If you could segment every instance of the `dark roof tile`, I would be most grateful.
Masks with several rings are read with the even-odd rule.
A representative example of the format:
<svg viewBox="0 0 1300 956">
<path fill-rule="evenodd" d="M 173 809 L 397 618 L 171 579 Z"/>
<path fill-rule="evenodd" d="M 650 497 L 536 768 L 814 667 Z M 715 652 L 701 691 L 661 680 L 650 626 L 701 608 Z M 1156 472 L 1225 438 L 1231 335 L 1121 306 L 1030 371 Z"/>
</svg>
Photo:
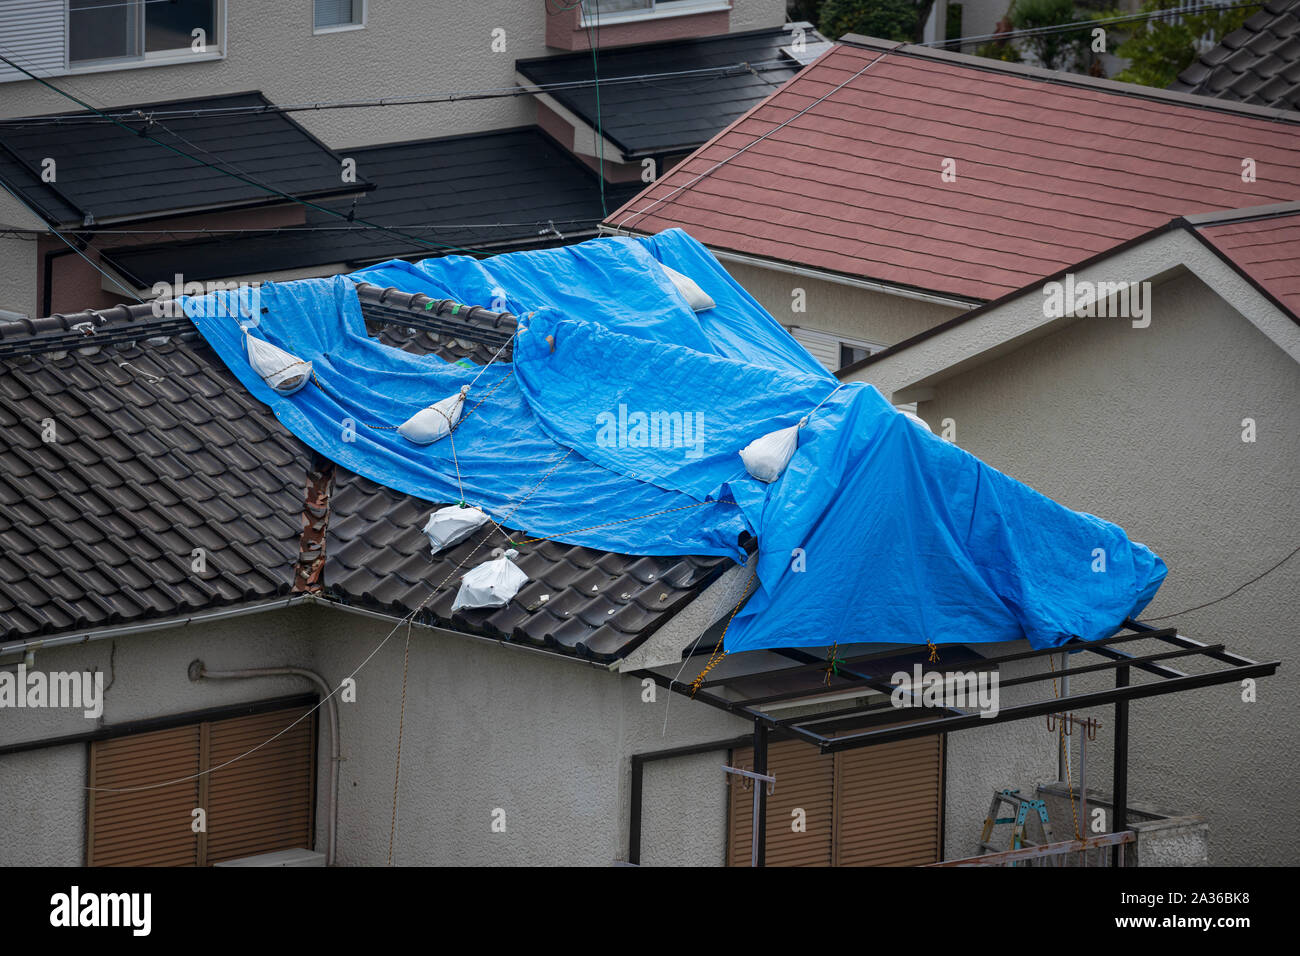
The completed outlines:
<svg viewBox="0 0 1300 956">
<path fill-rule="evenodd" d="M 1224 37 L 1219 45 L 1204 53 L 1171 84 L 1170 90 L 1237 100 L 1280 109 L 1300 110 L 1300 72 L 1290 68 L 1300 60 L 1300 0 L 1269 0 L 1261 11 L 1248 18 L 1240 28 Z"/>
</svg>

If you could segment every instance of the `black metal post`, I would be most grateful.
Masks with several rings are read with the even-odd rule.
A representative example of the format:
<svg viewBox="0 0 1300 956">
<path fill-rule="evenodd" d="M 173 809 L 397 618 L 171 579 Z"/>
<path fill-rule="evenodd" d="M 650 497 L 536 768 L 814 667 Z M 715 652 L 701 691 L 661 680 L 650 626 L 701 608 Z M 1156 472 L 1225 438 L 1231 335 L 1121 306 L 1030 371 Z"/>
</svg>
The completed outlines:
<svg viewBox="0 0 1300 956">
<path fill-rule="evenodd" d="M 1120 698 L 1115 704 L 1113 771 L 1113 832 L 1120 833 L 1127 829 L 1128 771 L 1129 747 L 1129 700 Z M 1116 688 L 1129 685 L 1130 669 L 1126 664 L 1116 668 Z M 1113 849 L 1112 866 L 1122 866 L 1126 846 L 1117 844 Z"/>
<path fill-rule="evenodd" d="M 644 763 L 637 754 L 631 757 L 631 775 L 630 814 L 628 848 L 628 864 L 640 865 L 640 854 Z"/>
<path fill-rule="evenodd" d="M 756 852 L 755 857 L 757 867 L 765 867 L 766 821 L 767 797 L 767 783 L 755 779 L 754 786 L 759 789 L 756 812 L 757 820 L 755 831 Z M 768 774 L 767 758 L 768 754 L 768 727 L 757 720 L 754 726 L 754 772 L 760 774 Z"/>
</svg>

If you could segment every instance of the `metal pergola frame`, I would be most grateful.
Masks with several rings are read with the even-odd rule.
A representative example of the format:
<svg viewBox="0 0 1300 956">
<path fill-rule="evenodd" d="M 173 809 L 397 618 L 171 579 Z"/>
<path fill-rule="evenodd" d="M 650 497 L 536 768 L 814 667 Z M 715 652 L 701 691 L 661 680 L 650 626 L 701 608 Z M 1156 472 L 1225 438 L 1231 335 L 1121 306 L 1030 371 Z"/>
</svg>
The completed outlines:
<svg viewBox="0 0 1300 956">
<path fill-rule="evenodd" d="M 1114 705 L 1113 833 L 1128 829 L 1129 705 L 1130 701 L 1275 674 L 1280 661 L 1257 662 L 1227 650 L 1223 644 L 1205 644 L 1178 633 L 1177 628 L 1157 628 L 1132 620 L 1122 622 L 1127 632 L 1091 642 L 1076 639 L 1059 646 L 961 661 L 963 671 L 989 671 L 1007 663 L 1048 657 L 1066 652 L 1086 652 L 1101 658 L 1101 662 L 1046 671 L 998 682 L 1001 688 L 1085 674 L 1114 673 L 1114 687 L 1001 708 L 994 716 L 948 708 L 896 708 L 889 703 L 861 704 L 797 717 L 779 717 L 768 711 L 771 705 L 794 706 L 848 690 L 893 692 L 889 678 L 906 652 L 895 649 L 840 660 L 825 685 L 747 697 L 727 697 L 737 683 L 828 670 L 828 661 L 798 649 L 774 649 L 774 653 L 793 662 L 792 666 L 720 677 L 703 682 L 693 695 L 690 685 L 647 669 L 633 671 L 631 677 L 653 680 L 660 686 L 752 722 L 752 740 L 743 738 L 632 756 L 632 807 L 629 862 L 640 862 L 641 777 L 646 762 L 753 744 L 755 773 L 766 774 L 768 737 L 804 740 L 825 754 L 1043 716 L 1057 712 Z M 1222 665 L 1205 673 L 1189 674 L 1168 664 L 1181 658 L 1196 658 Z M 1152 639 L 1170 647 L 1157 653 L 1133 654 L 1121 648 L 1123 644 Z M 766 793 L 758 799 L 764 825 L 758 828 L 757 865 L 764 865 Z M 1134 668 L 1158 679 L 1140 684 L 1130 683 Z M 925 660 L 925 645 L 919 645 L 914 660 Z M 1122 847 L 1115 847 L 1113 863 L 1119 866 Z"/>
</svg>

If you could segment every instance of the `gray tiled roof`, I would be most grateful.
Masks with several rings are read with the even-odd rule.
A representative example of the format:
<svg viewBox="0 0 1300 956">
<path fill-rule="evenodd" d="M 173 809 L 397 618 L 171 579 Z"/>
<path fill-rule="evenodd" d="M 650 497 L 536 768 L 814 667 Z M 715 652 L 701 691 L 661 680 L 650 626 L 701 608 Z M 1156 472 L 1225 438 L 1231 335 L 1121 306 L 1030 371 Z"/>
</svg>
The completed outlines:
<svg viewBox="0 0 1300 956">
<path fill-rule="evenodd" d="M 1228 99 L 1287 110 L 1300 110 L 1300 0 L 1269 0 L 1260 12 L 1247 19 L 1241 28 L 1227 35 L 1220 44 L 1201 56 L 1170 85 L 1170 90 Z"/>
<path fill-rule="evenodd" d="M 534 126 L 450 137 L 342 150 L 376 188 L 355 202 L 355 217 L 445 246 L 499 251 L 560 240 L 548 230 L 548 222 L 567 238 L 591 235 L 603 215 L 598 176 Z M 105 249 L 105 259 L 144 289 L 179 272 L 197 281 L 342 264 L 352 268 L 392 257 L 438 255 L 440 250 L 387 232 L 358 225 L 351 227 L 339 216 L 308 208 L 304 225 L 320 231 L 289 231 L 235 238 L 225 237 Z M 607 186 L 607 207 L 612 210 L 637 192 L 641 184 Z M 354 209 L 350 200 L 323 204 L 346 214 Z"/>
<path fill-rule="evenodd" d="M 0 357 L 0 519 L 0 642 L 163 618 L 289 594 L 299 553 L 307 474 L 313 454 L 245 390 L 195 331 L 175 325 L 165 339 L 146 337 L 167 328 L 142 316 L 148 309 L 120 307 L 102 312 L 0 324 L 0 349 L 20 347 L 33 354 Z M 491 529 L 433 558 L 421 528 L 433 504 L 379 486 L 340 468 L 330 497 L 323 596 L 334 601 L 402 614 L 421 604 L 432 586 L 452 577 L 424 612 L 425 622 L 610 661 L 643 641 L 730 565 L 728 559 L 624 556 L 550 542 L 525 547 L 518 564 L 532 579 L 505 609 L 450 612 L 460 575 L 454 569 Z M 461 336 L 440 336 L 404 325 L 427 319 L 426 297 L 392 293 L 362 287 L 363 309 L 374 333 L 390 345 L 485 363 L 494 349 Z M 71 348 L 55 338 L 88 319 L 98 325 L 94 335 L 78 335 Z M 481 310 L 467 321 L 508 332 L 497 315 Z M 190 567 L 194 548 L 206 549 L 206 569 L 197 573 Z M 472 567 L 502 541 L 488 541 L 465 566 Z M 126 342 L 111 339 L 122 328 L 139 330 Z M 56 441 L 42 440 L 51 421 Z"/>
<path fill-rule="evenodd" d="M 340 158 L 286 114 L 273 112 L 210 113 L 204 111 L 247 110 L 271 104 L 259 91 L 235 94 L 103 109 L 110 114 L 139 113 L 118 125 L 86 112 L 51 114 L 26 124 L 16 121 L 0 122 L 0 178 L 54 225 L 81 226 L 90 215 L 96 223 L 127 221 L 180 211 L 284 202 L 256 182 L 305 199 L 353 194 L 371 187 L 361 174 L 359 183 L 342 184 Z M 45 160 L 53 160 L 54 182 L 42 179 Z"/>
<path fill-rule="evenodd" d="M 692 151 L 762 100 L 803 67 L 781 51 L 793 42 L 790 29 L 768 29 L 600 50 L 596 63 L 602 83 L 599 90 L 599 118 L 603 135 L 629 157 Z M 516 70 L 534 85 L 590 81 L 594 73 L 591 53 L 583 52 L 516 61 Z M 548 92 L 555 100 L 594 129 L 597 125 L 597 95 L 595 87 L 585 86 Z M 606 83 L 620 78 L 697 70 L 716 70 L 737 67 L 726 73 L 651 79 L 628 83 Z M 808 32 L 804 38 L 810 47 L 823 39 L 816 32 Z"/>
</svg>

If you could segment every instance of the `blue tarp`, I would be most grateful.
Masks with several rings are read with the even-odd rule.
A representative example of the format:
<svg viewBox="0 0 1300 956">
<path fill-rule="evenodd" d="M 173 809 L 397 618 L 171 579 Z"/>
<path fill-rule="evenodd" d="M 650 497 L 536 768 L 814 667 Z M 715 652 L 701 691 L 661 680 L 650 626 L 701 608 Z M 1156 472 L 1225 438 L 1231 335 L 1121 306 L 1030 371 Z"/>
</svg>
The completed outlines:
<svg viewBox="0 0 1300 956">
<path fill-rule="evenodd" d="M 528 534 L 631 555 L 711 554 L 746 559 L 738 541 L 748 531 L 758 540 L 757 588 L 726 634 L 728 651 L 855 642 L 985 642 L 1028 638 L 1035 648 L 1107 636 L 1149 602 L 1167 572 L 1161 559 L 1108 521 L 1068 510 L 905 418 L 868 384 L 842 387 L 687 234 L 673 229 L 653 238 L 604 238 L 561 248 L 507 254 L 484 260 L 448 256 L 413 264 L 395 261 L 346 276 L 261 286 L 259 336 L 313 363 L 317 382 L 285 398 L 267 387 L 246 362 L 237 320 L 211 302 L 185 301 L 194 323 L 242 383 L 303 441 L 336 462 L 379 483 L 434 502 L 452 502 L 464 499 Z M 366 332 L 353 280 L 508 310 L 521 317 L 511 362 L 470 368 L 384 346 Z M 769 486 L 748 476 L 737 453 L 754 438 L 799 421 L 818 406 L 783 477 Z M 390 428 L 472 381 L 467 408 L 489 395 L 451 436 L 428 447 L 411 444 Z M 718 305 L 693 313 L 655 260 L 693 278 Z"/>
</svg>

